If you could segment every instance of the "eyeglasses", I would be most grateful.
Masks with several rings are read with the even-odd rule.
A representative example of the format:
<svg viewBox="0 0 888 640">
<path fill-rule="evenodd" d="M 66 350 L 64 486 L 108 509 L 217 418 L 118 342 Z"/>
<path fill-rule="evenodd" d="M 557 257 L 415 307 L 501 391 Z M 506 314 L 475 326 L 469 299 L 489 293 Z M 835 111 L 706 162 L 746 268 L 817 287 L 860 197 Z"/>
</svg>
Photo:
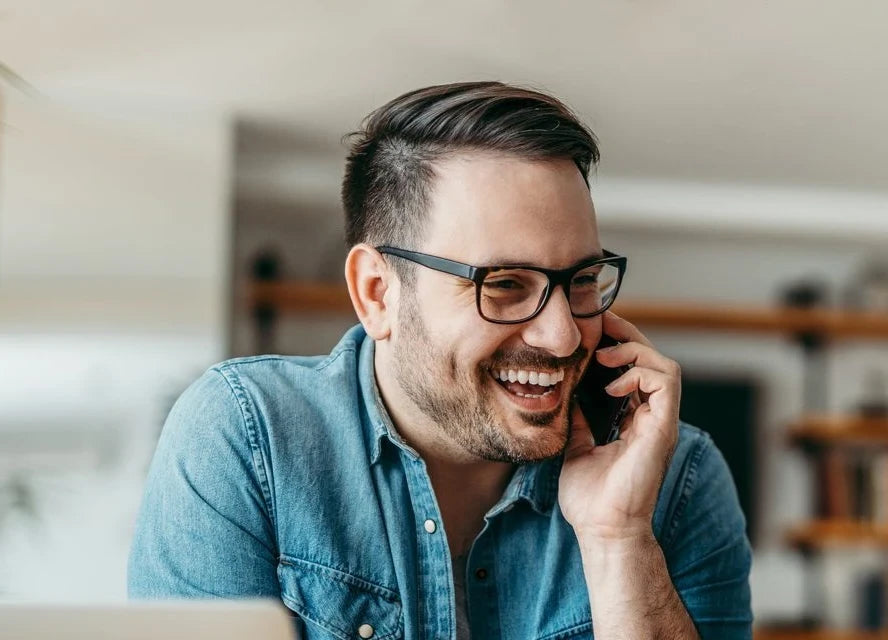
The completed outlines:
<svg viewBox="0 0 888 640">
<path fill-rule="evenodd" d="M 516 324 L 529 321 L 542 311 L 557 286 L 562 285 L 573 317 L 588 318 L 600 314 L 607 310 L 616 298 L 627 264 L 627 258 L 604 250 L 604 257 L 591 259 L 562 270 L 555 270 L 532 266 L 516 265 L 479 267 L 431 255 L 388 246 L 380 246 L 375 249 L 383 254 L 399 257 L 431 269 L 469 280 L 475 283 L 477 309 L 483 319 L 497 324 Z"/>
</svg>

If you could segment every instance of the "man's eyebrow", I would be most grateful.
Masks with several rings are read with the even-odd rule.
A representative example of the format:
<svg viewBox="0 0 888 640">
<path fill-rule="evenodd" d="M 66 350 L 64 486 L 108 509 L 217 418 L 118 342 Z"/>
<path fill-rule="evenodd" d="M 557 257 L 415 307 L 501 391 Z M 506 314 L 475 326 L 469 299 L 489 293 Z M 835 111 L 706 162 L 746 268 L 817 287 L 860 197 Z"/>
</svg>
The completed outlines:
<svg viewBox="0 0 888 640">
<path fill-rule="evenodd" d="M 500 258 L 495 257 L 490 260 L 485 260 L 482 264 L 492 266 L 506 267 L 525 266 L 537 266 L 526 260 L 520 260 Z M 568 267 L 588 261 L 600 259 L 605 257 L 604 251 L 599 250 L 588 255 L 576 261 Z"/>
</svg>

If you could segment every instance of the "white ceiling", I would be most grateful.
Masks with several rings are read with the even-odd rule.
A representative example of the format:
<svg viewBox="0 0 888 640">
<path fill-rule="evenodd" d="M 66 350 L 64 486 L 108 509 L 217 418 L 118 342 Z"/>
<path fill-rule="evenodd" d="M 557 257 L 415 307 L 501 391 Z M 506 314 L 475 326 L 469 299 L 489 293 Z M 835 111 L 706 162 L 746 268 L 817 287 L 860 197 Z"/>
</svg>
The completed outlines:
<svg viewBox="0 0 888 640">
<path fill-rule="evenodd" d="M 710 0 L 588 0 L 584 2 L 492 1 L 423 3 L 392 0 L 369 2 L 314 2 L 232 1 L 8 0 L 0 5 L 0 58 L 50 98 L 109 108 L 224 111 L 293 125 L 315 139 L 335 141 L 373 107 L 406 90 L 427 84 L 466 79 L 504 79 L 551 90 L 578 110 L 602 139 L 602 174 L 637 179 L 756 184 L 888 192 L 888 3 L 879 0 L 714 2 Z"/>
</svg>

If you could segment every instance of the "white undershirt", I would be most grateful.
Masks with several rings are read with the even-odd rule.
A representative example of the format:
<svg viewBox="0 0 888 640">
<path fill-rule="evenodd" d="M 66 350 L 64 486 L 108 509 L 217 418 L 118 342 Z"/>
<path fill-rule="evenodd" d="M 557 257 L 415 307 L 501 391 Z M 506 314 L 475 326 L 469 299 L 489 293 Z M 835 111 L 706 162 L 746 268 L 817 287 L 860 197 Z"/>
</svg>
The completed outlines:
<svg viewBox="0 0 888 640">
<path fill-rule="evenodd" d="M 454 585 L 456 609 L 456 636 L 457 640 L 471 640 L 471 634 L 468 616 L 465 583 L 467 555 L 452 558 L 452 563 L 454 579 Z"/>
</svg>

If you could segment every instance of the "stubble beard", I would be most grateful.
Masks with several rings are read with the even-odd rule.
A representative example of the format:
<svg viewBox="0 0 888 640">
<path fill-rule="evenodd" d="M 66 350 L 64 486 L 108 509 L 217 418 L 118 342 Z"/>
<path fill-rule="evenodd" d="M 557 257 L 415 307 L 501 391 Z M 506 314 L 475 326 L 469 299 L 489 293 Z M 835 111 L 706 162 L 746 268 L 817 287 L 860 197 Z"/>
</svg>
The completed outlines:
<svg viewBox="0 0 888 640">
<path fill-rule="evenodd" d="M 461 369 L 454 353 L 441 350 L 434 344 L 420 315 L 414 293 L 409 291 L 402 299 L 398 314 L 400 334 L 393 348 L 396 379 L 406 395 L 418 408 L 451 439 L 470 453 L 485 460 L 523 464 L 547 459 L 561 454 L 567 445 L 569 428 L 568 417 L 561 407 L 551 412 L 541 413 L 520 413 L 520 420 L 548 431 L 556 429 L 557 437 L 522 437 L 512 434 L 496 415 L 492 405 L 494 401 L 481 392 L 485 381 L 482 376 L 490 376 L 485 367 L 475 370 Z"/>
</svg>

